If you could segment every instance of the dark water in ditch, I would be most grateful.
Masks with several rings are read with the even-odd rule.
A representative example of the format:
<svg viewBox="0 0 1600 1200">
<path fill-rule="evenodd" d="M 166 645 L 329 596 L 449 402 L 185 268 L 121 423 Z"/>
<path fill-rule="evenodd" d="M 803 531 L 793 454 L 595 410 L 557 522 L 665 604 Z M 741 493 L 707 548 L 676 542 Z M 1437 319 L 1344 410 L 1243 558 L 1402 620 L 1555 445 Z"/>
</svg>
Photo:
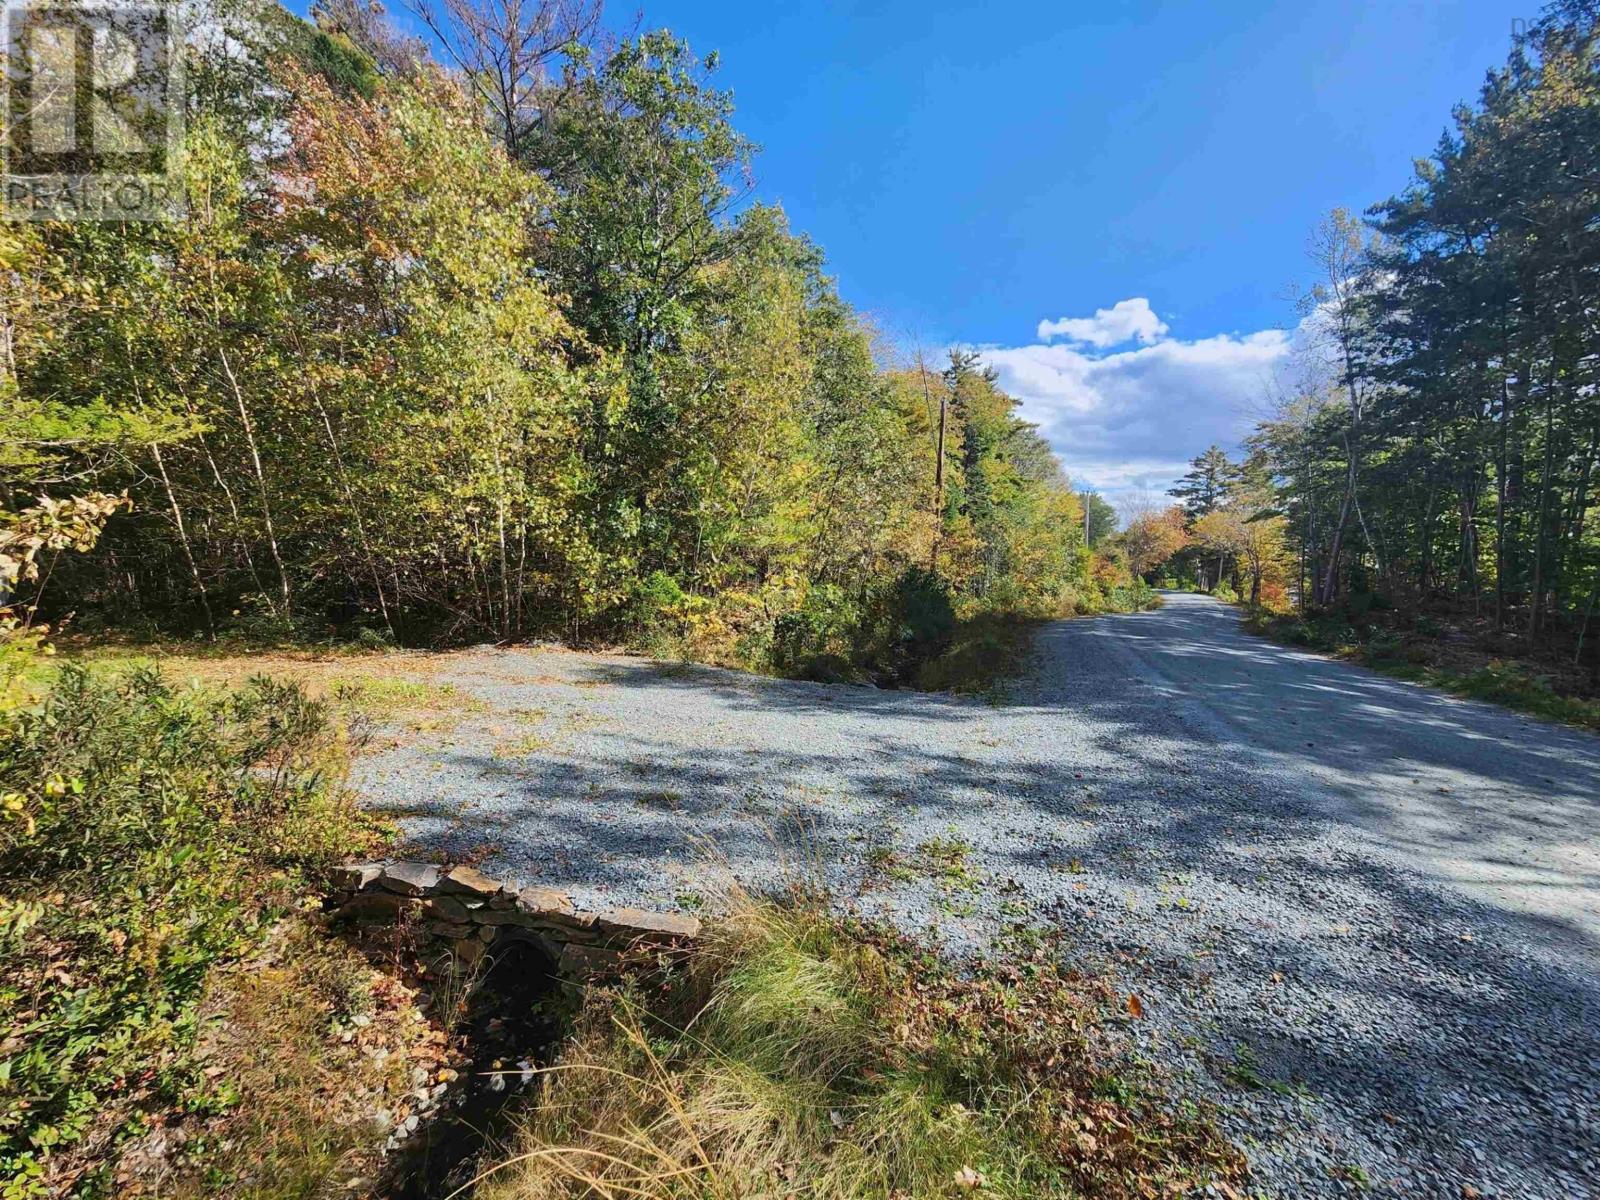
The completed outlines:
<svg viewBox="0 0 1600 1200">
<path fill-rule="evenodd" d="M 532 942 L 512 941 L 492 949 L 456 1033 L 464 1039 L 471 1059 L 460 1067 L 461 1077 L 438 1108 L 430 1113 L 396 1156 L 385 1194 L 395 1200 L 442 1200 L 467 1187 L 477 1174 L 494 1161 L 489 1152 L 503 1148 L 517 1103 L 537 1084 L 524 1080 L 517 1063 L 545 1067 L 562 1031 L 560 988 L 551 958 Z M 505 1074 L 491 1074 L 498 1059 Z"/>
</svg>

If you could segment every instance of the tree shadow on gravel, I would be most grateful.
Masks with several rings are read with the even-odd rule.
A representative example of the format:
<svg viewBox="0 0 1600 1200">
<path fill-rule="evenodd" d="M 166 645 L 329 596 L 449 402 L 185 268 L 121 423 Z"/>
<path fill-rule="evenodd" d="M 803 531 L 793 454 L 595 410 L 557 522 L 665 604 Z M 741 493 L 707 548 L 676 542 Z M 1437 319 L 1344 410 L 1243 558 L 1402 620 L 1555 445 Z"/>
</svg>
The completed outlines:
<svg viewBox="0 0 1600 1200">
<path fill-rule="evenodd" d="M 582 689 L 597 693 L 618 689 L 666 703 L 684 695 L 714 699 L 729 712 L 846 713 L 861 719 L 884 718 L 929 722 L 968 720 L 973 713 L 995 707 L 987 700 L 959 695 L 861 685 L 818 683 L 774 677 L 713 666 L 621 656 L 587 658 L 536 651 L 496 651 L 495 659 L 478 666 L 464 666 L 451 678 L 463 684 L 515 689 L 532 683 L 548 687 Z M 521 659 L 526 669 L 512 666 Z"/>
<path fill-rule="evenodd" d="M 1354 861 L 1341 864 L 1341 885 L 1376 899 L 1377 919 L 1352 918 L 1348 933 L 1308 934 L 1291 920 L 1252 933 L 1249 969 L 1216 972 L 1208 988 L 1223 1003 L 1196 1003 L 1212 1027 L 1214 1047 L 1235 1050 L 1233 1082 L 1239 1087 L 1238 1047 L 1248 1047 L 1260 1078 L 1305 1086 L 1317 1100 L 1334 1102 L 1341 1119 L 1359 1128 L 1372 1144 L 1389 1149 L 1390 1170 L 1424 1163 L 1489 1192 L 1486 1181 L 1527 1188 L 1512 1194 L 1577 1195 L 1600 1183 L 1600 1112 L 1596 1108 L 1594 1066 L 1600 1059 L 1600 985 L 1558 960 L 1519 953 L 1518 926 L 1492 908 L 1426 888 L 1394 869 Z M 1292 1102 L 1282 1115 L 1294 1120 Z"/>
<path fill-rule="evenodd" d="M 1498 1178 L 1508 1194 L 1578 1195 L 1600 1190 L 1579 1164 L 1596 1162 L 1600 940 L 1575 915 L 1600 891 L 1600 875 L 1577 864 L 1560 870 L 1526 868 L 1516 846 L 1600 838 L 1600 740 L 1261 642 L 1239 631 L 1230 609 L 1167 610 L 1166 614 L 1049 626 L 1039 634 L 1036 671 L 1007 706 L 917 694 L 788 682 L 638 661 L 566 661 L 553 681 L 533 682 L 516 670 L 462 685 L 498 705 L 573 702 L 609 720 L 545 752 L 505 759 L 480 735 L 439 752 L 400 747 L 363 764 L 364 780 L 419 844 L 440 858 L 483 857 L 489 873 L 668 903 L 706 873 L 697 843 L 708 839 L 746 882 L 765 883 L 813 837 L 846 892 L 875 847 L 953 832 L 973 844 L 973 865 L 992 881 L 1016 879 L 1036 911 L 1071 931 L 1084 951 L 1150 974 L 1152 1009 L 1182 1012 L 1178 1027 L 1203 1038 L 1213 1084 L 1268 1108 L 1285 1129 L 1305 1131 L 1316 1112 L 1336 1132 L 1354 1130 L 1384 1169 L 1437 1162 L 1461 1179 Z M 1553 904 L 1515 907 L 1479 902 L 1442 886 L 1458 868 L 1517 871 L 1517 887 L 1549 891 Z M 913 928 L 942 919 L 921 892 L 896 910 Z"/>
</svg>

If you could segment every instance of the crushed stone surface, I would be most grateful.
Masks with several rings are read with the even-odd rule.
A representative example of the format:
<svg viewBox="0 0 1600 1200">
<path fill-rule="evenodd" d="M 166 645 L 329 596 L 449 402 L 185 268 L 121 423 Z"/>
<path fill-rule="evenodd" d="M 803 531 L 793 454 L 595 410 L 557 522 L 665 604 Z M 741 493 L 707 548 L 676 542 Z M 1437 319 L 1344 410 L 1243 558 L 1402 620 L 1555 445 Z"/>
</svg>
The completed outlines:
<svg viewBox="0 0 1600 1200">
<path fill-rule="evenodd" d="M 859 909 L 966 954 L 988 954 L 1027 927 L 1060 930 L 1083 964 L 1113 970 L 1142 998 L 1143 1017 L 1128 1024 L 1138 1052 L 1175 1086 L 1211 1100 L 1252 1163 L 1254 1189 L 1275 1196 L 1600 1198 L 1600 738 L 1268 643 L 1240 630 L 1235 611 L 1203 597 L 1170 593 L 1157 612 L 1044 625 L 1006 703 L 782 680 L 628 657 L 548 649 L 464 651 L 428 676 L 480 702 L 452 728 L 385 730 L 358 766 L 356 783 L 427 856 L 476 862 L 486 873 L 568 889 L 581 904 L 696 909 L 731 876 L 760 889 L 818 875 Z"/>
</svg>

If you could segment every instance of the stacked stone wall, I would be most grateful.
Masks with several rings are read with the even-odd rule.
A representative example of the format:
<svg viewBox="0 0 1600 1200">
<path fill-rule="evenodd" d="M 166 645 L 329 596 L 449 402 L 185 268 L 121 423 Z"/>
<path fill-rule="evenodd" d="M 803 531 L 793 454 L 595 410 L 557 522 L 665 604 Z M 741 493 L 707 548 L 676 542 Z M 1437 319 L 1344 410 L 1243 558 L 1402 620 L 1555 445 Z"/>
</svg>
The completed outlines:
<svg viewBox="0 0 1600 1200">
<path fill-rule="evenodd" d="M 626 908 L 580 911 L 566 894 L 544 887 L 516 885 L 489 878 L 470 866 L 446 866 L 405 861 L 356 863 L 338 868 L 330 904 L 337 919 L 360 923 L 406 923 L 461 964 L 472 967 L 504 939 L 532 940 L 542 948 L 562 978 L 578 983 L 684 952 L 700 934 L 702 924 L 696 917 Z"/>
</svg>

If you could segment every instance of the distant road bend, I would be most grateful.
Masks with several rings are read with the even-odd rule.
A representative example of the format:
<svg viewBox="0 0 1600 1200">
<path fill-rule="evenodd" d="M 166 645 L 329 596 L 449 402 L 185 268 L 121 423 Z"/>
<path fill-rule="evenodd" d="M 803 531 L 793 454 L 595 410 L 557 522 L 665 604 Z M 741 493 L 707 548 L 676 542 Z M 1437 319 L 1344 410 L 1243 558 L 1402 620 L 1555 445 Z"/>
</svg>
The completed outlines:
<svg viewBox="0 0 1600 1200">
<path fill-rule="evenodd" d="M 798 815 L 840 895 L 856 891 L 878 847 L 909 849 L 934 836 L 971 843 L 971 866 L 990 882 L 966 904 L 951 906 L 932 880 L 883 883 L 862 895 L 863 907 L 916 931 L 936 923 L 952 947 L 981 954 L 1026 901 L 1030 921 L 1066 929 L 1086 957 L 1116 967 L 1144 998 L 1146 1017 L 1133 1025 L 1149 1056 L 1224 1106 L 1269 1192 L 1285 1196 L 1353 1194 L 1356 1178 L 1370 1180 L 1370 1195 L 1600 1198 L 1600 738 L 1274 645 L 1241 631 L 1234 611 L 1204 597 L 1172 594 L 1158 613 L 1048 624 L 1037 635 L 1030 671 L 1008 705 L 796 682 L 562 651 L 476 651 L 453 657 L 438 677 L 535 726 L 538 750 L 508 754 L 494 717 L 461 729 L 449 746 L 404 739 L 364 761 L 362 782 L 376 801 L 401 813 L 412 836 L 442 855 L 486 857 L 488 868 L 617 902 L 674 904 L 704 888 L 709 870 L 689 841 L 711 839 L 736 875 L 770 882 Z"/>
</svg>

